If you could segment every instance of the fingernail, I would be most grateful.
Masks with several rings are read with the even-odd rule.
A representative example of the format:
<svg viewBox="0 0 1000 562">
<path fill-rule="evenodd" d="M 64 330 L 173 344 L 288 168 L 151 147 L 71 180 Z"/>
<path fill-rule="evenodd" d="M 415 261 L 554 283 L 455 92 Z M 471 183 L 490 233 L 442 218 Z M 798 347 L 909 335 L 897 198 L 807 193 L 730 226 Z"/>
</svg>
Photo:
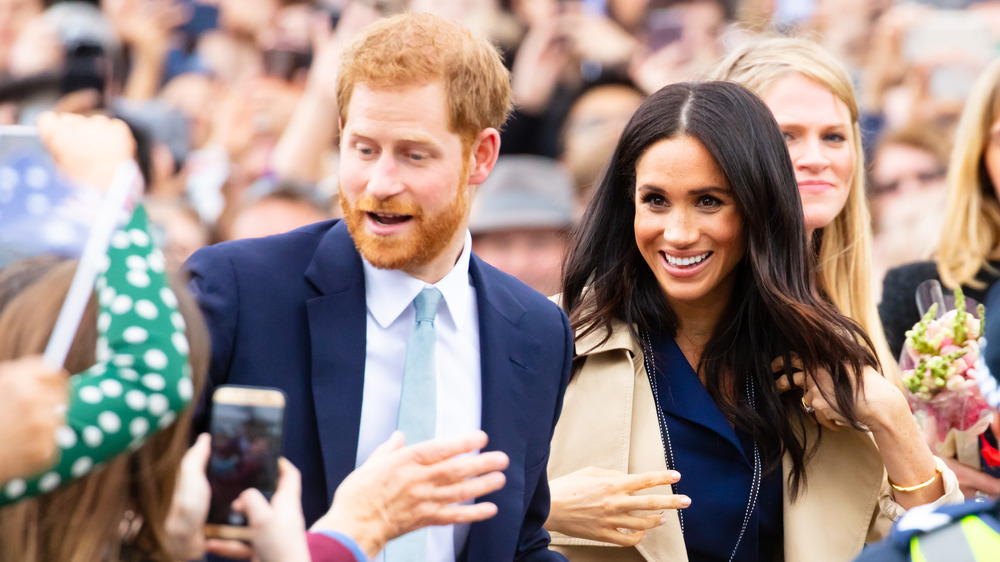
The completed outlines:
<svg viewBox="0 0 1000 562">
<path fill-rule="evenodd" d="M 667 520 L 667 517 L 665 516 L 661 518 L 659 524 L 661 525 L 666 524 Z"/>
<path fill-rule="evenodd" d="M 681 506 L 686 508 L 686 507 L 690 506 L 691 502 L 690 498 L 686 496 L 682 496 L 680 502 L 681 502 Z"/>
<path fill-rule="evenodd" d="M 680 473 L 677 471 L 671 471 L 671 476 L 675 481 L 680 479 L 681 477 Z"/>
</svg>

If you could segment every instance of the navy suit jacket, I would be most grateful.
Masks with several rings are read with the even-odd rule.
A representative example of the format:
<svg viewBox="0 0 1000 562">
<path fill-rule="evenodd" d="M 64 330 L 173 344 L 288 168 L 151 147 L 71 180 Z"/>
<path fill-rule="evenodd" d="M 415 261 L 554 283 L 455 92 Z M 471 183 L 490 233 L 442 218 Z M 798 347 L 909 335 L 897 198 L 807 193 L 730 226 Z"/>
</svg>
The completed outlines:
<svg viewBox="0 0 1000 562">
<path fill-rule="evenodd" d="M 339 484 L 355 467 L 362 404 L 366 340 L 365 286 L 362 262 L 343 221 L 327 221 L 273 237 L 219 244 L 199 250 L 186 264 L 192 276 L 190 286 L 203 311 L 212 337 L 212 356 L 206 397 L 220 383 L 278 387 L 286 394 L 285 454 L 302 472 L 303 510 L 308 525 L 325 513 Z M 479 317 L 482 388 L 482 428 L 489 436 L 488 450 L 501 450 L 511 457 L 504 488 L 481 499 L 494 502 L 499 508 L 495 518 L 471 525 L 466 550 L 458 558 L 472 561 L 563 560 L 562 556 L 547 550 L 549 535 L 542 527 L 550 509 L 546 469 L 549 445 L 570 373 L 573 341 L 566 315 L 547 299 L 472 255 L 469 272 L 476 291 Z"/>
</svg>

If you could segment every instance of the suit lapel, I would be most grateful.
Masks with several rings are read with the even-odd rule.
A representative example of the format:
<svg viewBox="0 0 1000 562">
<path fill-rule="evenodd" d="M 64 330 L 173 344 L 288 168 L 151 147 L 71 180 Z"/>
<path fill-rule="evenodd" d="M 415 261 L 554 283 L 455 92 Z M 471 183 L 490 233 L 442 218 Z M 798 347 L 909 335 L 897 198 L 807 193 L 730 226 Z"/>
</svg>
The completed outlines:
<svg viewBox="0 0 1000 562">
<path fill-rule="evenodd" d="M 306 302 L 311 342 L 311 377 L 313 404 L 315 409 L 328 494 L 331 499 L 338 485 L 355 467 L 363 394 L 366 340 L 366 313 L 364 275 L 361 260 L 348 233 L 344 222 L 340 222 L 323 237 L 305 275 L 321 295 Z"/>
<path fill-rule="evenodd" d="M 479 258 L 473 254 L 470 264 L 470 274 L 476 291 L 479 320 L 482 388 L 482 429 L 490 436 L 486 450 L 501 450 L 511 457 L 507 483 L 503 489 L 478 500 L 495 502 L 499 509 L 498 515 L 491 519 L 472 525 L 467 543 L 466 560 L 504 559 L 508 555 L 513 558 L 514 552 L 503 552 L 517 543 L 526 494 L 523 481 L 526 458 L 526 437 L 533 429 L 522 408 L 530 391 L 527 367 L 533 364 L 532 357 L 542 344 L 525 333 L 519 325 L 526 311 L 504 286 L 496 282 L 495 277 L 485 270 Z"/>
</svg>

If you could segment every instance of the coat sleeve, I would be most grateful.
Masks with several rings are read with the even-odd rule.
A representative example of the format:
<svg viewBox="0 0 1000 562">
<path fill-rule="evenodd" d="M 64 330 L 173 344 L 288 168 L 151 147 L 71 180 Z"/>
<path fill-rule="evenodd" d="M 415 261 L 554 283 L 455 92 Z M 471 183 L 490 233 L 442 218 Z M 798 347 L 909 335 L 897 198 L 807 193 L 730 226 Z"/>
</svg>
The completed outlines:
<svg viewBox="0 0 1000 562">
<path fill-rule="evenodd" d="M 184 265 L 190 276 L 188 288 L 197 301 L 209 331 L 211 342 L 211 356 L 209 372 L 200 400 L 195 412 L 193 429 L 197 432 L 207 431 L 209 407 L 214 388 L 227 382 L 240 315 L 238 278 L 231 259 L 223 246 L 202 247 Z"/>
<path fill-rule="evenodd" d="M 884 476 L 878 502 L 879 510 L 870 528 L 866 543 L 877 541 L 885 537 L 893 523 L 908 511 L 895 501 L 892 488 L 888 482 L 888 478 Z M 942 470 L 941 477 L 944 487 L 944 495 L 928 505 L 931 510 L 944 505 L 964 503 L 965 499 L 960 489 L 957 477 L 951 469 L 946 466 Z"/>
</svg>

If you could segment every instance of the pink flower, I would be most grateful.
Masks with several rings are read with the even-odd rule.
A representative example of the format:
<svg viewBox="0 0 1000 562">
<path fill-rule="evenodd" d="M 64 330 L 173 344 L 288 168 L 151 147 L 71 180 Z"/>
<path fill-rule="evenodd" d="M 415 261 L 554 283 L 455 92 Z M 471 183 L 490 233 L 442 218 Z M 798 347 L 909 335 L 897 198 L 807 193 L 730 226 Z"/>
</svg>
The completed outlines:
<svg viewBox="0 0 1000 562">
<path fill-rule="evenodd" d="M 946 338 L 947 344 L 943 342 L 940 351 L 940 355 L 945 356 L 960 350 L 963 348 L 956 345 L 950 339 Z"/>
</svg>

